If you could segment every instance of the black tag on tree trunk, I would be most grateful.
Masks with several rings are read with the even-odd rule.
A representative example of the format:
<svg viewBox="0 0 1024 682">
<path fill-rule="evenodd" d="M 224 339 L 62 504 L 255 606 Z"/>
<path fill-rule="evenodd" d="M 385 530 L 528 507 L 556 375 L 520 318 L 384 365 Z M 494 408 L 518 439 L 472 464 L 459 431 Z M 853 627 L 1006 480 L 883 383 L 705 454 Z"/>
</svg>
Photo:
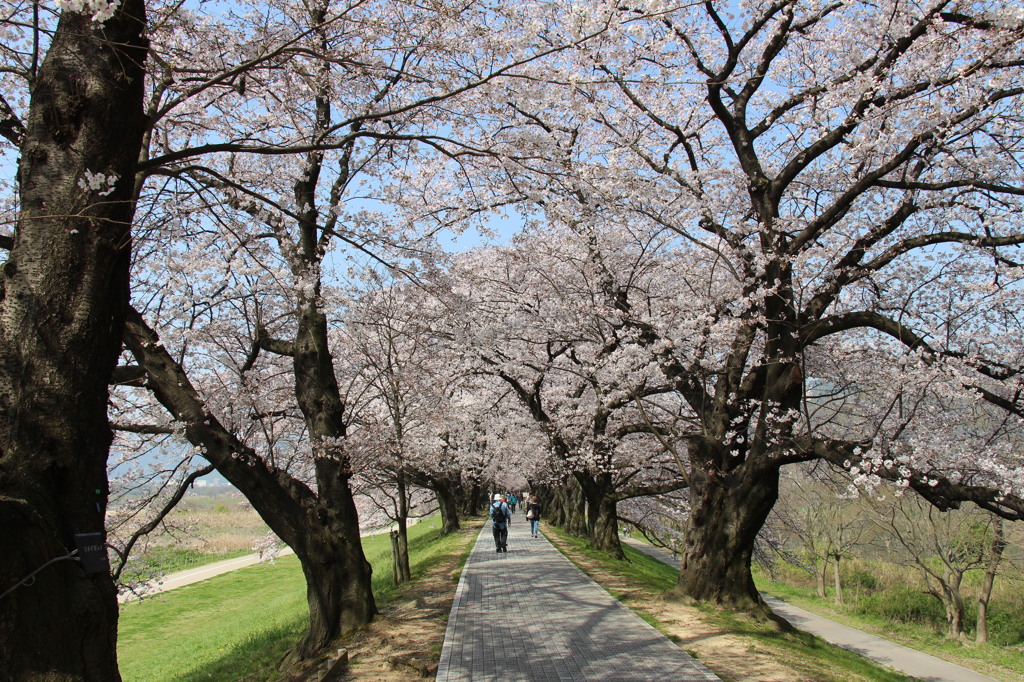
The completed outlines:
<svg viewBox="0 0 1024 682">
<path fill-rule="evenodd" d="M 75 534 L 74 538 L 78 548 L 78 555 L 81 565 L 86 575 L 91 575 L 104 572 L 109 573 L 110 569 L 109 560 L 101 532 Z"/>
</svg>

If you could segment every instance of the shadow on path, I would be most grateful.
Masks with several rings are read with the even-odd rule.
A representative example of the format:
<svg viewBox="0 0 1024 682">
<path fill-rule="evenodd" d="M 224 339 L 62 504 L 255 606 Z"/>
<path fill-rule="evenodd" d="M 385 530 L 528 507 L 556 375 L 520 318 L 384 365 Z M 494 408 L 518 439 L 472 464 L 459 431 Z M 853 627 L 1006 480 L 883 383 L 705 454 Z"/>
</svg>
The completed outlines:
<svg viewBox="0 0 1024 682">
<path fill-rule="evenodd" d="M 508 553 L 495 553 L 489 523 L 481 532 L 460 579 L 449 622 L 437 677 L 437 681 L 454 681 L 639 680 L 690 681 L 719 679 L 580 571 L 543 537 L 530 538 L 527 521 L 517 516 L 510 527 Z"/>
</svg>

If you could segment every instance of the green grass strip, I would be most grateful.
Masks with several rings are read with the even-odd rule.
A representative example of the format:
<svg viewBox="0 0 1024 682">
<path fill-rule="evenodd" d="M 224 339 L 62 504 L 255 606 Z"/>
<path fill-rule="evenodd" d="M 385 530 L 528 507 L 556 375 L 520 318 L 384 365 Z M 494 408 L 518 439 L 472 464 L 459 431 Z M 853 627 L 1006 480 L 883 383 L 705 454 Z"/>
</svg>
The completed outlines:
<svg viewBox="0 0 1024 682">
<path fill-rule="evenodd" d="M 296 556 L 279 557 L 274 563 L 254 565 L 121 607 L 118 650 L 121 674 L 125 682 L 274 681 L 274 666 L 298 639 L 308 623 L 305 582 Z M 459 539 L 454 537 L 437 539 L 437 519 L 433 516 L 409 528 L 410 559 L 414 579 L 442 560 Z M 373 567 L 373 590 L 380 604 L 394 594 L 389 536 L 383 534 L 363 539 L 364 552 Z"/>
<path fill-rule="evenodd" d="M 980 645 L 946 638 L 944 629 L 938 630 L 930 625 L 917 622 L 897 622 L 873 613 L 859 611 L 855 597 L 850 598 L 851 603 L 838 605 L 827 599 L 818 598 L 812 585 L 799 585 L 785 580 L 775 581 L 768 579 L 761 571 L 755 570 L 755 580 L 758 588 L 765 593 L 811 612 L 841 623 L 1000 679 L 1015 680 L 1024 679 L 1024 647 L 1004 647 L 993 644 Z M 902 601 L 905 590 L 890 589 L 877 592 L 876 602 L 888 603 L 889 608 L 897 610 L 902 606 L 906 614 L 910 609 Z M 922 598 L 933 599 L 921 593 Z"/>
</svg>

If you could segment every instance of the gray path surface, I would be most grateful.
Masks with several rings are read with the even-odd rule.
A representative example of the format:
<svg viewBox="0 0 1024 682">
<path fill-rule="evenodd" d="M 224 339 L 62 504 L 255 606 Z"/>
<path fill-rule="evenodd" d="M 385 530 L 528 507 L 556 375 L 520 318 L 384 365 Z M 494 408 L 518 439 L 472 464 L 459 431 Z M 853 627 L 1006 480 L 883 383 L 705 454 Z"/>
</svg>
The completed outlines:
<svg viewBox="0 0 1024 682">
<path fill-rule="evenodd" d="M 140 589 L 138 593 L 127 592 L 118 595 L 118 603 L 129 603 L 147 597 L 208 579 L 226 573 L 259 563 L 264 560 L 260 555 L 254 554 L 202 565 L 196 568 L 168 574 L 162 578 L 151 583 Z M 361 538 L 389 532 L 392 526 L 388 526 L 370 531 L 361 533 Z M 290 547 L 284 547 L 275 556 L 282 557 L 293 553 Z M 411 527 L 420 521 L 419 517 L 409 518 L 407 525 Z"/>
<path fill-rule="evenodd" d="M 528 524 L 521 513 L 515 516 L 510 531 L 507 553 L 496 553 L 489 522 L 483 527 L 462 574 L 450 616 L 436 680 L 443 682 L 582 680 L 682 682 L 719 679 L 587 577 L 544 538 L 530 538 Z"/>
<path fill-rule="evenodd" d="M 860 654 L 876 662 L 927 682 L 997 682 L 995 679 L 924 653 L 824 618 L 762 594 L 762 596 L 774 612 L 789 621 L 794 627 L 822 638 L 833 644 Z M 625 539 L 632 547 L 676 568 L 680 568 L 680 561 L 667 551 L 632 539 Z"/>
</svg>

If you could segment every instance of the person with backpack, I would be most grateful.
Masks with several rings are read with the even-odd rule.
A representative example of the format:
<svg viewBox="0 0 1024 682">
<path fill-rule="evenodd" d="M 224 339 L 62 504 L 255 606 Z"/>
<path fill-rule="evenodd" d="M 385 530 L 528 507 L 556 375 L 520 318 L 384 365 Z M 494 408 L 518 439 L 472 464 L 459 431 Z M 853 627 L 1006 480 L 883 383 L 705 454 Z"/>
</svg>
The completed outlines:
<svg viewBox="0 0 1024 682">
<path fill-rule="evenodd" d="M 518 502 L 517 498 L 514 493 L 509 496 L 508 502 L 510 513 L 514 514 L 517 502 Z"/>
<path fill-rule="evenodd" d="M 540 518 L 540 513 L 541 509 L 536 497 L 531 497 L 526 505 L 526 518 L 530 521 L 531 534 L 535 539 L 538 535 L 538 526 Z"/>
<path fill-rule="evenodd" d="M 504 502 L 500 493 L 496 493 L 490 511 L 490 516 L 492 520 L 492 529 L 493 535 L 496 545 L 496 553 L 507 552 L 507 547 L 508 525 L 511 519 L 511 513 L 507 504 Z"/>
</svg>

